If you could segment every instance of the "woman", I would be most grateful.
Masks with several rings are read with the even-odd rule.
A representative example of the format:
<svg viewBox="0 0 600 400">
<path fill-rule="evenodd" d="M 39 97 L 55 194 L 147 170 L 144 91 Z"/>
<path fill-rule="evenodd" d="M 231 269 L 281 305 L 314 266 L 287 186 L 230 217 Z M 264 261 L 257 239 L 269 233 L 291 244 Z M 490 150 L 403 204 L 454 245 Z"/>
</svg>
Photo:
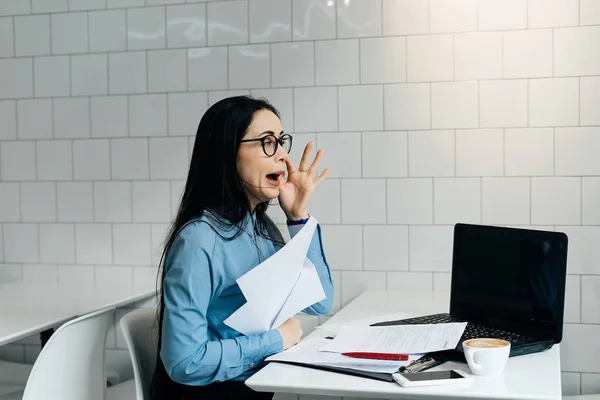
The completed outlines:
<svg viewBox="0 0 600 400">
<path fill-rule="evenodd" d="M 211 106 L 200 120 L 184 193 L 161 259 L 162 285 L 159 318 L 159 346 L 156 369 L 152 384 L 153 399 L 270 399 L 274 394 L 253 392 L 243 382 L 262 366 L 264 358 L 288 348 L 299 342 L 302 332 L 299 320 L 291 318 L 276 329 L 259 334 L 245 336 L 224 324 L 224 320 L 246 302 L 236 282 L 238 278 L 276 252 L 284 243 L 281 234 L 265 213 L 270 201 L 276 197 L 288 220 L 288 228 L 292 237 L 300 230 L 309 217 L 307 204 L 314 190 L 327 177 L 328 169 L 315 176 L 323 152 L 319 150 L 310 166 L 308 157 L 313 144 L 307 144 L 297 170 L 288 155 L 293 137 L 283 133 L 278 111 L 266 101 L 240 96 L 222 100 Z M 320 229 L 317 225 L 307 256 L 316 267 L 327 298 L 303 311 L 320 316 L 330 311 L 333 301 L 333 281 L 323 252 Z"/>
</svg>

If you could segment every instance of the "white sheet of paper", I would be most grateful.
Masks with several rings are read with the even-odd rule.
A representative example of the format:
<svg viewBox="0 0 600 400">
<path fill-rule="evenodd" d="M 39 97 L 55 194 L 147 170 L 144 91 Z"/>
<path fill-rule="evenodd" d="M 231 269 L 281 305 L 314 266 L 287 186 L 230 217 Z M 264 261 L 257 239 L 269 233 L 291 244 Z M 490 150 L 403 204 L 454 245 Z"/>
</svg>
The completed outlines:
<svg viewBox="0 0 600 400">
<path fill-rule="evenodd" d="M 317 223 L 315 218 L 311 217 L 298 233 L 284 246 L 269 258 L 236 280 L 247 302 L 227 318 L 224 323 L 241 333 L 247 335 L 265 332 L 276 328 L 289 318 L 311 305 L 325 298 L 325 294 L 315 267 L 306 257 Z"/>
<path fill-rule="evenodd" d="M 306 364 L 320 365 L 347 368 L 364 371 L 387 373 L 397 372 L 400 367 L 408 364 L 422 355 L 411 355 L 408 361 L 391 361 L 381 360 L 359 359 L 347 357 L 337 353 L 323 352 L 318 350 L 331 340 L 322 338 L 314 337 L 305 339 L 296 345 L 282 352 L 276 354 L 267 358 L 266 361 L 281 361 L 296 362 Z"/>
<path fill-rule="evenodd" d="M 289 296 L 286 300 L 272 324 L 274 328 L 278 327 L 282 324 L 289 318 L 293 316 L 300 310 L 302 310 L 326 298 L 326 296 L 322 286 L 315 265 L 307 258 L 306 258 L 299 277 Z"/>
<path fill-rule="evenodd" d="M 319 329 L 329 334 L 334 335 L 338 334 L 344 326 L 368 326 L 374 323 L 388 321 L 398 320 L 408 318 L 415 317 L 415 314 L 401 313 L 395 313 L 393 314 L 383 314 L 375 315 L 364 318 L 337 322 L 333 322 L 329 321 L 323 325 L 319 325 L 314 329 Z"/>
<path fill-rule="evenodd" d="M 324 351 L 340 353 L 356 351 L 368 352 L 407 353 L 405 354 L 422 353 L 453 349 L 457 346 L 466 326 L 466 321 L 461 323 L 405 325 L 378 327 L 369 327 L 351 326 L 343 327 L 340 332 L 320 350 Z"/>
</svg>

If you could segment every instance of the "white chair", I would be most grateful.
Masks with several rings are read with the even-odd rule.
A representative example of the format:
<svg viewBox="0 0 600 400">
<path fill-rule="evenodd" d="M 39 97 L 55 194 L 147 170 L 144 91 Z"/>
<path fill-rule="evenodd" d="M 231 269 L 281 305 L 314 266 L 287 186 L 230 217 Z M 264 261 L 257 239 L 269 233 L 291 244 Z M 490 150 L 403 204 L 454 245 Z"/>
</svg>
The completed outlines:
<svg viewBox="0 0 600 400">
<path fill-rule="evenodd" d="M 34 364 L 24 389 L 23 393 L 13 393 L 0 399 L 45 400 L 104 400 L 106 387 L 105 370 L 105 348 L 108 326 L 114 314 L 115 308 L 107 308 L 77 318 L 65 323 L 56 330 L 42 349 Z"/>
<path fill-rule="evenodd" d="M 579 395 L 567 396 L 563 396 L 563 399 L 568 400 L 600 400 L 600 394 L 592 394 L 588 395 Z"/>
<path fill-rule="evenodd" d="M 158 325 L 156 320 L 157 310 L 155 309 L 140 308 L 132 311 L 123 316 L 120 320 L 120 325 L 129 350 L 132 364 L 135 386 L 135 400 L 150 400 L 150 385 L 155 368 L 158 343 Z"/>
</svg>

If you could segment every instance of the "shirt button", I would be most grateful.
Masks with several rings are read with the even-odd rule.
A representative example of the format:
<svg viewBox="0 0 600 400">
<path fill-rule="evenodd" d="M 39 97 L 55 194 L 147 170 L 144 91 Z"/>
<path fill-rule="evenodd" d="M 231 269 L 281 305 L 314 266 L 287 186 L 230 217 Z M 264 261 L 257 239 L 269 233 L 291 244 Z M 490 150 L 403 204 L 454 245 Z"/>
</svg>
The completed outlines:
<svg viewBox="0 0 600 400">
<path fill-rule="evenodd" d="M 251 368 L 255 366 L 255 363 L 253 362 L 252 361 L 249 365 Z"/>
</svg>

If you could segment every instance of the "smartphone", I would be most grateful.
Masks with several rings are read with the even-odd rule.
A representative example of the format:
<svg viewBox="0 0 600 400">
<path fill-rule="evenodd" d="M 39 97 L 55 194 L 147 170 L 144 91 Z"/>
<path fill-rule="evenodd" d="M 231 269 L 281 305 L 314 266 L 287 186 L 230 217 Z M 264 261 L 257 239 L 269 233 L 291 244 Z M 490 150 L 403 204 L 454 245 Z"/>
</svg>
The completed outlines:
<svg viewBox="0 0 600 400">
<path fill-rule="evenodd" d="M 439 371 L 416 372 L 412 373 L 395 373 L 392 375 L 394 380 L 403 387 L 412 387 L 449 384 L 464 383 L 472 382 L 472 377 L 466 373 L 460 370 L 443 370 Z"/>
</svg>

